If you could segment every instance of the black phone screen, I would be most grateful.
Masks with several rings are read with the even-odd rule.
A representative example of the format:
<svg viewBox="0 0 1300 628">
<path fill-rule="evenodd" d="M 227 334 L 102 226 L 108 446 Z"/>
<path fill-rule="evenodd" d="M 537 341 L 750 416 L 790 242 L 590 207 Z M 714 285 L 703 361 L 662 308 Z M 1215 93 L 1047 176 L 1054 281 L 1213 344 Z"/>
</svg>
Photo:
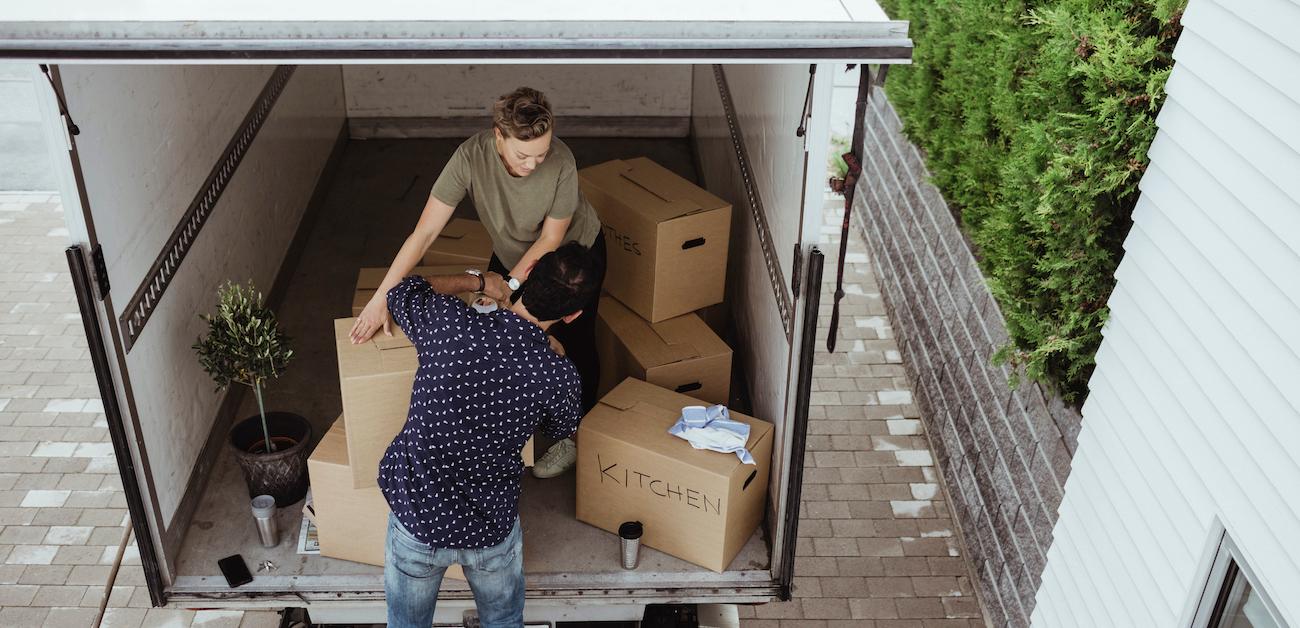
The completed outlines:
<svg viewBox="0 0 1300 628">
<path fill-rule="evenodd" d="M 219 560 L 218 565 L 229 586 L 233 588 L 251 582 L 253 578 L 241 555 L 237 554 Z"/>
</svg>

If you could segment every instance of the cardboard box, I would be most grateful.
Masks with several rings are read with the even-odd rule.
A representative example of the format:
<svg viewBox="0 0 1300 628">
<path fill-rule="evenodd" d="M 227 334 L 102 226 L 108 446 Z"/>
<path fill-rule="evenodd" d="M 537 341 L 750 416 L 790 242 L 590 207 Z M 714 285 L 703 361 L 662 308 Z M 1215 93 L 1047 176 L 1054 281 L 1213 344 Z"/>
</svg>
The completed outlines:
<svg viewBox="0 0 1300 628">
<path fill-rule="evenodd" d="M 608 269 L 603 288 L 649 322 L 658 322 L 723 301 L 730 233 L 731 205 L 648 159 L 638 158 L 625 161 L 616 160 L 579 170 L 580 189 L 600 215 L 606 240 Z"/>
<path fill-rule="evenodd" d="M 345 420 L 341 415 L 326 433 L 308 459 L 308 469 L 312 490 L 315 522 L 322 556 L 381 566 L 384 562 L 386 536 L 390 509 L 378 486 L 354 489 L 346 444 Z M 464 579 L 460 565 L 454 565 L 446 571 L 446 577 Z"/>
<path fill-rule="evenodd" d="M 358 345 L 352 344 L 349 334 L 355 318 L 335 320 L 336 338 L 343 412 L 347 426 L 347 449 L 353 477 L 353 486 L 358 488 L 376 485 L 378 464 L 387 448 L 404 424 L 408 413 L 414 378 L 419 365 L 415 347 L 396 325 L 391 338 L 379 332 L 368 342 Z M 534 461 L 534 444 L 531 438 L 520 453 L 525 465 L 532 466 Z"/>
<path fill-rule="evenodd" d="M 643 544 L 715 571 L 725 571 L 760 523 L 764 514 L 774 435 L 773 425 L 735 412 L 730 416 L 751 426 L 748 447 L 757 465 L 742 464 L 736 455 L 695 449 L 688 442 L 667 433 L 677 420 L 683 406 L 700 404 L 697 400 L 630 378 L 615 387 L 582 421 L 578 434 L 576 517 L 580 520 L 615 534 L 621 522 L 637 520 L 644 524 Z"/>
<path fill-rule="evenodd" d="M 464 219 L 452 219 L 445 226 L 423 257 L 422 264 L 427 266 L 446 265 L 468 265 L 465 267 L 477 267 L 486 268 L 493 253 L 492 241 L 486 230 L 479 221 Z"/>
<path fill-rule="evenodd" d="M 361 268 L 358 275 L 351 312 L 352 317 L 358 316 L 375 293 L 388 271 L 386 268 Z M 487 262 L 480 264 L 462 265 L 416 266 L 408 275 L 415 275 L 426 276 L 459 274 L 470 268 L 485 271 Z M 463 300 L 472 299 L 472 295 L 460 295 Z"/>
<path fill-rule="evenodd" d="M 596 342 L 601 368 L 599 392 L 602 396 L 625 378 L 634 377 L 673 391 L 710 403 L 729 404 L 732 357 L 732 350 L 694 313 L 655 323 L 648 322 L 613 298 L 605 296 L 601 298 L 596 329 Z"/>
</svg>

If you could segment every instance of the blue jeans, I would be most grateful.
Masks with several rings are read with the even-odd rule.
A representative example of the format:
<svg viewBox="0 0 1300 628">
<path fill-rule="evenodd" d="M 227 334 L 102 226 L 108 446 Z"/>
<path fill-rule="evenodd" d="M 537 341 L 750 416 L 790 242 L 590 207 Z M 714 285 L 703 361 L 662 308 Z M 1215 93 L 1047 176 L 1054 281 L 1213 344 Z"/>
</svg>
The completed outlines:
<svg viewBox="0 0 1300 628">
<path fill-rule="evenodd" d="M 384 580 L 387 603 L 387 618 L 389 628 L 429 628 L 433 620 L 439 589 L 446 569 L 453 564 L 460 564 L 473 593 L 482 628 L 522 628 L 525 597 L 525 584 L 522 561 L 522 533 L 518 519 L 504 541 L 496 546 L 480 549 L 456 549 L 434 548 L 418 540 L 405 529 L 395 516 L 390 514 L 385 555 Z"/>
</svg>

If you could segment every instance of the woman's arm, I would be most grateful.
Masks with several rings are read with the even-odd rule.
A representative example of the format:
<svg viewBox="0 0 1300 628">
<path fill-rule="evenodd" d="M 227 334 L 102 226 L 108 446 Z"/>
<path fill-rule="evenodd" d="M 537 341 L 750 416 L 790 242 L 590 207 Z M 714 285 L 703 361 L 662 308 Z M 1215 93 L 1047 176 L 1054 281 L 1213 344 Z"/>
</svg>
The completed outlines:
<svg viewBox="0 0 1300 628">
<path fill-rule="evenodd" d="M 391 319 L 388 309 L 385 295 L 417 266 L 425 253 L 449 220 L 454 211 L 453 207 L 431 195 L 414 230 L 404 242 L 375 294 L 358 317 L 350 333 L 353 344 L 366 343 L 380 328 L 391 337 Z"/>
<path fill-rule="evenodd" d="M 540 235 L 533 245 L 529 248 L 510 272 L 511 276 L 522 282 L 527 278 L 536 262 L 544 255 L 560 247 L 564 242 L 572 217 L 560 219 L 547 217 L 543 223 Z"/>
</svg>

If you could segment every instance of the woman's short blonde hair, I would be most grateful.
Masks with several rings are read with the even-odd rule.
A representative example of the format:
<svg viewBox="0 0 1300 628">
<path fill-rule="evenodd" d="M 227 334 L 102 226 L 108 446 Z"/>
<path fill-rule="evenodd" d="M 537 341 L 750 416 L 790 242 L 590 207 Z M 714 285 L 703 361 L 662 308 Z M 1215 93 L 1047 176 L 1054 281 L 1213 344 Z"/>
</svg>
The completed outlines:
<svg viewBox="0 0 1300 628">
<path fill-rule="evenodd" d="M 493 106 L 493 124 L 504 136 L 526 141 L 543 136 L 553 128 L 554 120 L 550 105 L 543 92 L 527 87 L 519 87 L 510 93 L 500 97 Z"/>
</svg>

